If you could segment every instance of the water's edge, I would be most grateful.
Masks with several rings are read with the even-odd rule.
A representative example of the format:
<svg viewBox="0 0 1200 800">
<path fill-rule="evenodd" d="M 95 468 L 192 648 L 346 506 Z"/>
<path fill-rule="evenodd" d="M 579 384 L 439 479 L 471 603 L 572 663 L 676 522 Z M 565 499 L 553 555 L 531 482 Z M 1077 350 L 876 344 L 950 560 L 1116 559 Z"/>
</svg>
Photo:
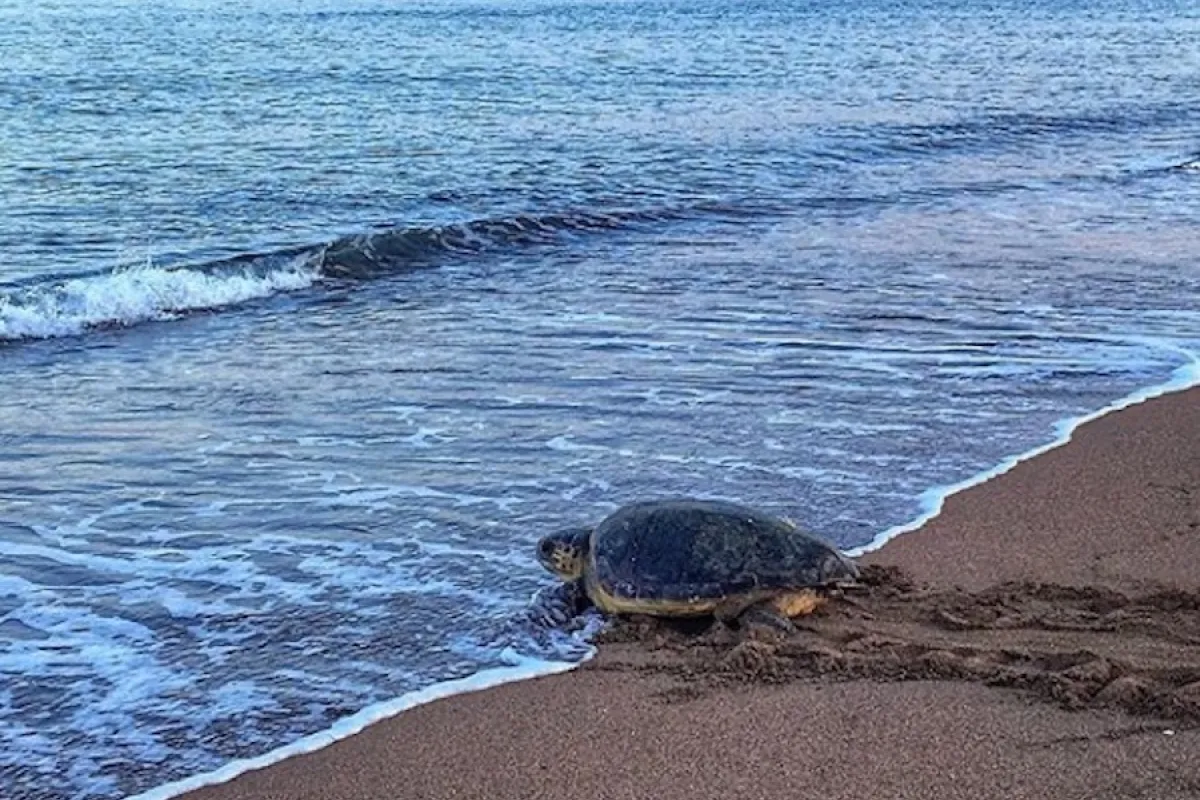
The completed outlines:
<svg viewBox="0 0 1200 800">
<path fill-rule="evenodd" d="M 593 651 L 578 662 L 559 662 L 521 657 L 515 665 L 487 669 L 463 678 L 438 683 L 393 699 L 371 705 L 354 714 L 339 721 L 328 729 L 311 734 L 291 743 L 256 757 L 236 760 L 218 769 L 166 784 L 137 795 L 130 796 L 125 800 L 165 800 L 203 787 L 227 782 L 247 772 L 267 767 L 290 757 L 315 751 L 360 732 L 370 725 L 432 701 L 455 695 L 479 691 L 517 681 L 565 672 L 588 660 L 594 655 Z"/>
<path fill-rule="evenodd" d="M 203 787 L 227 782 L 247 772 L 270 766 L 293 756 L 312 752 L 358 733 L 373 724 L 418 706 L 451 696 L 479 691 L 517 681 L 567 672 L 590 660 L 596 654 L 593 649 L 577 662 L 548 661 L 521 656 L 511 651 L 507 654 L 514 663 L 509 666 L 487 669 L 466 677 L 438 683 L 367 707 L 327 728 L 256 757 L 236 760 L 218 769 L 166 784 L 136 795 L 128 796 L 125 800 L 166 800 Z M 1190 362 L 1178 367 L 1166 381 L 1138 390 L 1096 411 L 1078 417 L 1062 419 L 1055 427 L 1057 436 L 1050 442 L 1004 460 L 996 466 L 955 484 L 928 489 L 920 498 L 924 512 L 911 521 L 888 529 L 866 544 L 846 552 L 855 558 L 879 549 L 895 537 L 915 531 L 940 514 L 948 497 L 971 488 L 1009 471 L 1017 465 L 1068 443 L 1080 426 L 1107 415 L 1154 398 L 1200 386 L 1200 355 L 1188 352 Z"/>
<path fill-rule="evenodd" d="M 1077 417 L 1060 420 L 1055 426 L 1057 436 L 1050 442 L 1004 460 L 994 467 L 954 484 L 931 488 L 921 495 L 921 504 L 925 510 L 915 519 L 884 531 L 867 544 L 847 551 L 850 556 L 857 557 L 878 550 L 895 537 L 915 531 L 940 514 L 947 498 L 992 479 L 1011 470 L 1017 465 L 1068 443 L 1080 426 L 1109 414 L 1166 394 L 1183 391 L 1200 385 L 1200 356 L 1189 352 L 1190 362 L 1178 367 L 1165 382 L 1138 390 L 1094 412 Z"/>
</svg>

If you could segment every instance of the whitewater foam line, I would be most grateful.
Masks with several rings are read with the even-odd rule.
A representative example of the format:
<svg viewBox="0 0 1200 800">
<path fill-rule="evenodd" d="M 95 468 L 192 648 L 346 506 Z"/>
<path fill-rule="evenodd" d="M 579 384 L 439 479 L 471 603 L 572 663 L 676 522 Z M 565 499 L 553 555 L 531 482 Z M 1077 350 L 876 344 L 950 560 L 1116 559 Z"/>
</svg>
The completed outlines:
<svg viewBox="0 0 1200 800">
<path fill-rule="evenodd" d="M 207 264 L 164 266 L 155 264 L 68 277 L 49 277 L 14 288 L 0 288 L 0 342 L 79 335 L 98 328 L 131 326 L 142 322 L 172 319 L 191 312 L 225 308 L 280 293 L 306 289 L 325 279 L 367 280 L 415 266 L 432 264 L 445 257 L 459 257 L 505 247 L 523 246 L 549 242 L 564 234 L 613 230 L 639 223 L 661 222 L 688 217 L 687 207 L 655 209 L 614 209 L 476 219 L 434 226 L 397 227 L 346 236 L 322 244 L 302 245 L 264 253 L 250 252 Z"/>
<path fill-rule="evenodd" d="M 171 319 L 185 313 L 226 307 L 279 293 L 304 289 L 313 285 L 320 277 L 315 267 L 298 258 L 289 265 L 259 273 L 246 269 L 223 273 L 181 268 L 144 267 L 79 277 L 10 292 L 0 292 L 0 340 L 42 339 L 76 335 L 104 326 L 127 326 L 147 321 Z"/>
<path fill-rule="evenodd" d="M 227 782 L 247 772 L 267 767 L 288 758 L 315 751 L 360 732 L 370 725 L 432 701 L 455 695 L 479 691 L 512 682 L 564 672 L 575 668 L 592 657 L 591 652 L 578 662 L 556 662 L 519 656 L 511 651 L 505 651 L 515 663 L 510 666 L 487 669 L 463 678 L 441 682 L 365 708 L 353 715 L 340 720 L 328 729 L 311 734 L 297 741 L 256 757 L 234 761 L 215 770 L 163 785 L 142 793 L 130 796 L 125 800 L 165 800 L 203 787 Z"/>
<path fill-rule="evenodd" d="M 845 551 L 852 557 L 858 557 L 877 550 L 896 537 L 919 529 L 942 512 L 946 499 L 953 495 L 983 483 L 1009 471 L 1019 464 L 1068 443 L 1080 426 L 1104 416 L 1162 395 L 1183 390 L 1200 385 L 1200 354 L 1159 342 L 1189 357 L 1191 361 L 1175 369 L 1167 381 L 1139 390 L 1096 411 L 1082 416 L 1060 420 L 1055 426 L 1056 436 L 1052 441 L 1028 451 L 1009 458 L 997 465 L 955 484 L 927 489 L 920 497 L 923 512 L 915 519 L 883 531 L 867 544 Z"/>
</svg>

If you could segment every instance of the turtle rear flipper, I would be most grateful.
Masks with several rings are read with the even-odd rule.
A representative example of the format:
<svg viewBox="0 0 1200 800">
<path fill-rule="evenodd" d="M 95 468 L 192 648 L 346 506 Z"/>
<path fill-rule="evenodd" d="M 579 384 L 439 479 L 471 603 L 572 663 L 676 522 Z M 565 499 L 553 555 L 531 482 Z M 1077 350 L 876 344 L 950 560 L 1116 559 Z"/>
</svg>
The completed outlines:
<svg viewBox="0 0 1200 800">
<path fill-rule="evenodd" d="M 777 593 L 757 591 L 725 597 L 713 608 L 712 615 L 720 622 L 730 627 L 737 627 L 746 613 L 763 604 L 773 601 Z"/>
<path fill-rule="evenodd" d="M 803 589 L 792 592 L 782 593 L 771 602 L 773 609 L 785 617 L 789 619 L 810 614 L 825 603 L 827 598 L 813 589 Z"/>
<path fill-rule="evenodd" d="M 752 606 L 741 614 L 738 618 L 738 626 L 741 631 L 748 631 L 760 630 L 788 634 L 795 633 L 797 629 L 788 617 L 782 614 L 769 601 Z"/>
<path fill-rule="evenodd" d="M 797 630 L 790 619 L 812 613 L 825 602 L 825 597 L 811 589 L 802 589 L 790 592 L 773 593 L 768 597 L 743 597 L 727 599 L 714 610 L 714 616 L 727 626 L 735 620 L 738 628 L 766 627 L 789 634 Z"/>
</svg>

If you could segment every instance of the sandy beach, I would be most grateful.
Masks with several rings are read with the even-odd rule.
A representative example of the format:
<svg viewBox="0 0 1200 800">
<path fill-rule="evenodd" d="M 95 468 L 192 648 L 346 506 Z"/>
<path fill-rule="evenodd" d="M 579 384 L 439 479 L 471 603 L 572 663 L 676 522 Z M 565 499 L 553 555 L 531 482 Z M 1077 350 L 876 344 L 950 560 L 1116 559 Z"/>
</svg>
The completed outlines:
<svg viewBox="0 0 1200 800">
<path fill-rule="evenodd" d="M 1198 798 L 1200 788 L 1200 388 L 1138 404 L 1083 425 L 1069 442 L 948 500 L 942 513 L 919 530 L 899 537 L 867 557 L 867 588 L 830 602 L 789 637 L 741 639 L 716 627 L 700 634 L 622 625 L 607 635 L 595 660 L 572 672 L 445 699 L 411 710 L 331 746 L 184 796 L 190 800 L 362 800 L 384 798 L 717 798 L 744 797 L 898 798 Z"/>
</svg>

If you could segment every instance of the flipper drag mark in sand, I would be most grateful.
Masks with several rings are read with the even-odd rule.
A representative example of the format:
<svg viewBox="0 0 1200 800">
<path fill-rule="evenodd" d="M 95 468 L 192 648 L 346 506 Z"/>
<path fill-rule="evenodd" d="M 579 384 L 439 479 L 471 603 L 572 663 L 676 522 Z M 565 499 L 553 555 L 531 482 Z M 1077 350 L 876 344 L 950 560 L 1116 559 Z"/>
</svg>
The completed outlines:
<svg viewBox="0 0 1200 800">
<path fill-rule="evenodd" d="M 889 681 L 942 679 L 968 681 L 1016 689 L 1067 708 L 1108 707 L 1135 714 L 1200 723 L 1200 592 L 1165 590 L 1136 596 L 1102 588 L 1018 582 L 1001 583 L 978 592 L 914 584 L 896 567 L 869 566 L 863 569 L 864 590 L 831 600 L 827 607 L 800 622 L 795 633 L 785 636 L 748 636 L 715 623 L 701 632 L 650 619 L 618 621 L 602 638 L 610 643 L 639 641 L 639 648 L 614 648 L 606 668 L 670 673 L 683 682 L 668 696 L 682 699 L 737 683 L 867 679 Z"/>
</svg>

